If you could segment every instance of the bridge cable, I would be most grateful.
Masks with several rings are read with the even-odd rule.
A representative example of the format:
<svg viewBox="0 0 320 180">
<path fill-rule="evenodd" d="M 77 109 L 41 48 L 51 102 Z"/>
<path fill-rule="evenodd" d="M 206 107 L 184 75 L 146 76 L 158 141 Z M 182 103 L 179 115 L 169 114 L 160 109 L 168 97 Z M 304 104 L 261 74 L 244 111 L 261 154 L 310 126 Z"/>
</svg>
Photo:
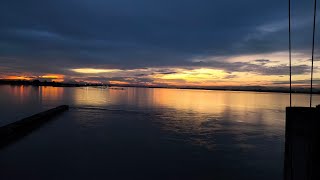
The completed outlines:
<svg viewBox="0 0 320 180">
<path fill-rule="evenodd" d="M 288 13 L 289 17 L 289 29 L 288 27 L 289 33 L 289 65 L 290 81 L 290 88 L 289 93 L 290 91 L 290 108 L 292 105 L 292 74 L 291 59 L 291 0 L 288 0 L 289 4 L 289 11 L 288 9 L 289 15 Z"/>
<path fill-rule="evenodd" d="M 313 25 L 313 33 L 312 48 L 312 55 L 311 62 L 312 60 L 311 71 L 311 75 L 310 90 L 310 107 L 312 107 L 312 102 L 313 86 L 313 74 L 314 58 L 314 50 L 315 38 L 315 34 L 316 18 L 316 9 L 317 3 L 316 5 L 317 0 L 314 0 L 314 10 Z"/>
</svg>

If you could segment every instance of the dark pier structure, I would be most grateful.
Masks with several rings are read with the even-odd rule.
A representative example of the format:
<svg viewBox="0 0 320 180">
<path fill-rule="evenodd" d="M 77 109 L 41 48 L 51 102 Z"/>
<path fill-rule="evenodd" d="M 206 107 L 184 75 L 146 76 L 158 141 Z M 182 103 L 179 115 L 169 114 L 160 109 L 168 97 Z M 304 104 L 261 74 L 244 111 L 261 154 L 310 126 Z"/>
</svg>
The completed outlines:
<svg viewBox="0 0 320 180">
<path fill-rule="evenodd" d="M 69 105 L 62 105 L 55 108 L 39 113 L 29 117 L 25 118 L 13 123 L 0 127 L 0 149 L 16 141 L 30 133 L 34 130 L 40 127 L 47 122 L 53 119 L 53 117 L 69 109 Z"/>
<path fill-rule="evenodd" d="M 292 107 L 292 98 L 291 94 L 292 90 L 292 79 L 291 56 L 291 0 L 288 0 L 289 24 L 289 44 L 290 88 L 290 107 L 286 107 L 286 121 L 285 146 L 284 169 L 284 180 L 320 180 L 320 105 L 314 107 L 312 106 L 313 84 L 314 48 L 315 50 L 315 37 L 317 0 L 314 0 L 312 42 L 311 65 L 310 90 L 310 107 Z"/>
<path fill-rule="evenodd" d="M 286 112 L 286 132 L 285 153 L 284 176 L 284 180 L 320 180 L 320 114 L 320 106 L 315 107 L 287 107 Z"/>
</svg>

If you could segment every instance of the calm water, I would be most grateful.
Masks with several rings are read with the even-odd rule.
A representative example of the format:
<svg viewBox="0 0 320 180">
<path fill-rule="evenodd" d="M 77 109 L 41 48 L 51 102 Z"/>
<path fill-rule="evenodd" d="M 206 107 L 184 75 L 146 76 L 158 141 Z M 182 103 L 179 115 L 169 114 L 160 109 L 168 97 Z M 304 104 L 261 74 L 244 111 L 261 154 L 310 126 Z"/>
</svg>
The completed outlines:
<svg viewBox="0 0 320 180">
<path fill-rule="evenodd" d="M 0 179 L 159 179 L 282 179 L 282 174 L 284 139 L 284 128 L 285 108 L 288 104 L 288 94 L 276 93 L 236 92 L 195 90 L 136 88 L 113 89 L 91 88 L 69 88 L 47 87 L 17 86 L 0 86 L 0 96 L 1 114 L 0 125 L 4 125 L 49 108 L 63 104 L 69 104 L 71 109 L 57 118 L 18 142 L 0 151 Z M 293 95 L 294 105 L 308 106 L 308 96 L 303 94 Z M 314 102 L 320 104 L 320 96 L 315 96 Z"/>
</svg>

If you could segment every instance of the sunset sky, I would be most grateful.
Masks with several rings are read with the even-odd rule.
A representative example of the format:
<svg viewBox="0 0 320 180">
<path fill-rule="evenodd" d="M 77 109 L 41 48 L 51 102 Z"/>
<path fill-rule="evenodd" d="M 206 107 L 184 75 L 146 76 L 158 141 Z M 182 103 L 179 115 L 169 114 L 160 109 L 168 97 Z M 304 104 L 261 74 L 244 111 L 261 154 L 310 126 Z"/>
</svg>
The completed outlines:
<svg viewBox="0 0 320 180">
<path fill-rule="evenodd" d="M 287 0 L 145 0 L 0 0 L 0 79 L 34 79 L 65 82 L 95 82 L 119 84 L 190 86 L 286 86 L 288 82 L 288 8 Z M 312 32 L 313 0 L 292 0 L 292 35 L 293 57 L 293 80 L 295 85 L 308 85 L 310 76 Z M 319 66 L 319 36 L 318 17 L 317 24 L 316 39 L 315 84 L 319 85 L 320 77 Z"/>
</svg>

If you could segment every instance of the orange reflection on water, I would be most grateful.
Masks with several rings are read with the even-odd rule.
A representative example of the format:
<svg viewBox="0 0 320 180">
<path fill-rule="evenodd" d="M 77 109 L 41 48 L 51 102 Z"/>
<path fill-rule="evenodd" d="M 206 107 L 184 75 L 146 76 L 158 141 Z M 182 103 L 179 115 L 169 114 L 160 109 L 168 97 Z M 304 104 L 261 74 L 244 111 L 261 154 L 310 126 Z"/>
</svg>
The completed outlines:
<svg viewBox="0 0 320 180">
<path fill-rule="evenodd" d="M 227 117 L 231 114 L 235 115 L 234 118 L 239 117 L 234 121 L 246 121 L 246 123 L 253 123 L 274 124 L 277 119 L 272 117 L 270 117 L 269 110 L 283 110 L 287 104 L 288 95 L 279 93 L 265 93 L 245 92 L 223 91 L 201 90 L 177 89 L 157 89 L 135 88 L 128 88 L 126 93 L 121 95 L 126 97 L 126 101 L 139 107 L 167 108 L 174 109 L 175 113 L 168 115 L 172 118 L 180 118 L 189 113 L 196 113 L 198 117 L 194 119 L 200 124 L 202 120 L 206 121 L 207 120 L 200 117 L 210 114 L 210 117 Z M 123 101 L 125 98 L 114 95 L 121 92 L 114 92 L 111 98 L 114 97 L 118 97 L 117 101 Z"/>
<path fill-rule="evenodd" d="M 41 100 L 59 100 L 63 99 L 64 92 L 64 88 L 55 87 L 45 86 L 41 86 L 37 88 L 39 88 L 39 95 L 41 98 Z"/>
<path fill-rule="evenodd" d="M 153 96 L 153 100 L 155 104 L 162 106 L 171 107 L 176 109 L 196 111 L 199 112 L 204 113 L 213 112 L 211 111 L 219 112 L 223 111 L 223 107 L 220 105 L 223 105 L 226 98 L 215 93 L 212 93 L 212 91 L 198 90 L 194 90 L 172 89 L 154 89 Z"/>
<path fill-rule="evenodd" d="M 93 88 L 86 87 L 82 88 L 74 88 L 73 95 L 73 101 L 76 106 L 100 106 L 107 105 L 108 103 L 109 97 L 108 93 L 106 93 L 105 89 L 99 88 Z"/>
<path fill-rule="evenodd" d="M 153 98 L 153 102 L 158 105 L 176 108 L 177 109 L 186 109 L 199 112 L 206 113 L 221 111 L 227 106 L 240 109 L 253 108 L 263 107 L 267 104 L 270 108 L 270 105 L 281 106 L 285 107 L 287 103 L 287 94 L 265 93 L 244 92 L 224 91 L 200 90 L 176 89 L 154 89 L 152 94 Z"/>
<path fill-rule="evenodd" d="M 19 100 L 20 104 L 21 103 L 25 102 L 29 97 L 30 99 L 30 94 L 32 94 L 32 89 L 28 88 L 28 86 L 23 86 L 23 85 L 21 86 L 10 86 L 10 88 L 7 88 L 8 93 L 14 95 L 15 98 Z"/>
</svg>

